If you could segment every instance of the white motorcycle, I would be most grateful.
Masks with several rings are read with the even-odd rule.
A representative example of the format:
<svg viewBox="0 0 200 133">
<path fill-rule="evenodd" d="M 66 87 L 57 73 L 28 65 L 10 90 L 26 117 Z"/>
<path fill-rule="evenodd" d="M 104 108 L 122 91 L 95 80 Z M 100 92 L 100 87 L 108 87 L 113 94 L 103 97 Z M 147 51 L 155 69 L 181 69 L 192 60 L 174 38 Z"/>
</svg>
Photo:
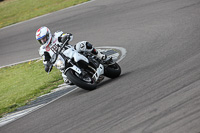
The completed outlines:
<svg viewBox="0 0 200 133">
<path fill-rule="evenodd" d="M 115 62 L 111 58 L 105 61 L 101 60 L 97 58 L 92 54 L 88 52 L 79 53 L 75 50 L 73 46 L 69 45 L 68 46 L 68 41 L 67 39 L 52 57 L 50 61 L 50 67 L 49 71 L 54 66 L 66 75 L 69 80 L 74 84 L 83 89 L 88 90 L 94 90 L 97 86 L 97 84 L 101 82 L 104 78 L 104 76 L 108 77 L 109 78 L 114 78 L 118 77 L 121 73 L 121 69 L 119 65 Z"/>
</svg>

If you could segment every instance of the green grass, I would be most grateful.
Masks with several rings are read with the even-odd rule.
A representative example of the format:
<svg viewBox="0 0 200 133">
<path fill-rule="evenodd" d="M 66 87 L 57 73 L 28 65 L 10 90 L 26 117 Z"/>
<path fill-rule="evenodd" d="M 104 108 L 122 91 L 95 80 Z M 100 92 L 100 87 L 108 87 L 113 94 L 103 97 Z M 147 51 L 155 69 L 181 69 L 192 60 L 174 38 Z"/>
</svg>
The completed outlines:
<svg viewBox="0 0 200 133">
<path fill-rule="evenodd" d="M 62 78 L 61 73 L 58 69 L 54 68 L 50 74 L 47 74 L 44 70 L 44 66 L 42 62 L 43 61 L 31 61 L 26 63 L 20 64 L 14 66 L 3 68 L 0 69 L 0 116 L 1 116 L 6 113 L 13 111 L 17 108 L 24 105 L 30 101 L 41 95 L 49 92 L 63 82 Z"/>
<path fill-rule="evenodd" d="M 51 12 L 55 11 L 71 6 L 88 1 L 90 0 L 5 0 L 2 2 L 0 2 L 0 28 L 13 24 L 19 22 L 33 18 Z"/>
</svg>

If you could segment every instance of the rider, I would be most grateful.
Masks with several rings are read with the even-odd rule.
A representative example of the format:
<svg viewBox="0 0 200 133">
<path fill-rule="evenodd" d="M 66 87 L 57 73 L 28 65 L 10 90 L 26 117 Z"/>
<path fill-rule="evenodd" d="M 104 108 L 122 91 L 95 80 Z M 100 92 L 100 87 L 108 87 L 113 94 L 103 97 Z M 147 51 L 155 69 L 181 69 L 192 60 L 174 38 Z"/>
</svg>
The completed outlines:
<svg viewBox="0 0 200 133">
<path fill-rule="evenodd" d="M 43 60 L 43 63 L 45 67 L 45 71 L 48 72 L 49 72 L 49 66 L 50 66 L 49 62 L 52 56 L 56 51 L 58 49 L 58 45 L 60 46 L 65 40 L 69 39 L 69 41 L 72 41 L 73 37 L 74 36 L 70 33 L 64 33 L 61 31 L 57 31 L 52 35 L 50 31 L 47 27 L 43 26 L 45 27 L 40 27 L 36 32 L 36 39 L 41 45 L 40 49 L 39 50 L 39 55 L 42 56 Z M 90 52 L 95 55 L 96 55 L 97 58 L 104 60 L 108 57 L 107 56 L 98 51 L 94 48 L 92 44 L 86 41 L 80 41 L 82 42 L 78 42 L 74 47 L 74 49 L 75 49 L 79 52 L 85 51 Z M 63 72 L 62 75 L 64 82 L 69 84 L 71 83 L 67 78 L 67 77 Z"/>
</svg>

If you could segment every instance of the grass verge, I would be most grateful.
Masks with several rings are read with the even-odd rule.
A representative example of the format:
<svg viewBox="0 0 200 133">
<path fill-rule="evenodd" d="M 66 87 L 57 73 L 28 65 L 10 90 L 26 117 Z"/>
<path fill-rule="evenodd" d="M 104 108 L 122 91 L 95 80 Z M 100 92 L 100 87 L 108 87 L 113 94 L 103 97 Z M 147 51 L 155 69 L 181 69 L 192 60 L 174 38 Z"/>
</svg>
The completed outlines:
<svg viewBox="0 0 200 133">
<path fill-rule="evenodd" d="M 26 63 L 19 64 L 14 66 L 2 68 L 0 70 L 0 100 L 0 115 L 1 117 L 6 113 L 14 111 L 17 108 L 27 104 L 30 101 L 36 98 L 41 95 L 45 94 L 49 92 L 60 84 L 63 83 L 62 77 L 60 72 L 58 69 L 54 68 L 50 74 L 48 74 L 44 71 L 44 67 L 42 62 L 41 60 L 39 61 L 30 61 Z"/>
<path fill-rule="evenodd" d="M 0 3 L 0 28 L 23 21 L 39 16 L 44 14 L 52 12 L 75 5 L 88 1 L 90 0 L 5 0 L 1 2 Z"/>
</svg>

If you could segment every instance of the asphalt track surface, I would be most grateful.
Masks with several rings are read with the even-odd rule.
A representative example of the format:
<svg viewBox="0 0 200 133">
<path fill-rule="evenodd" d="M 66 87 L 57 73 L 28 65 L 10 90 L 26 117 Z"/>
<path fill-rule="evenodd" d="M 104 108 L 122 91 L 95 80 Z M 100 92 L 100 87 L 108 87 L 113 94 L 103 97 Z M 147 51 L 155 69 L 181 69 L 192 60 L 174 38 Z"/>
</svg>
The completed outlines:
<svg viewBox="0 0 200 133">
<path fill-rule="evenodd" d="M 126 48 L 127 54 L 125 58 L 119 63 L 122 69 L 122 75 L 118 78 L 114 80 L 107 79 L 95 90 L 90 92 L 79 89 L 30 114 L 0 128 L 0 133 L 104 133 L 200 133 L 200 29 L 200 0 L 100 0 L 96 0 L 85 4 L 57 12 L 0 30 L 0 46 L 1 66 L 16 62 L 38 57 L 37 49 L 39 48 L 34 39 L 36 29 L 43 25 L 48 26 L 53 32 L 59 29 L 75 34 L 73 43 L 83 40 L 87 40 L 97 46 L 117 46 Z"/>
</svg>

